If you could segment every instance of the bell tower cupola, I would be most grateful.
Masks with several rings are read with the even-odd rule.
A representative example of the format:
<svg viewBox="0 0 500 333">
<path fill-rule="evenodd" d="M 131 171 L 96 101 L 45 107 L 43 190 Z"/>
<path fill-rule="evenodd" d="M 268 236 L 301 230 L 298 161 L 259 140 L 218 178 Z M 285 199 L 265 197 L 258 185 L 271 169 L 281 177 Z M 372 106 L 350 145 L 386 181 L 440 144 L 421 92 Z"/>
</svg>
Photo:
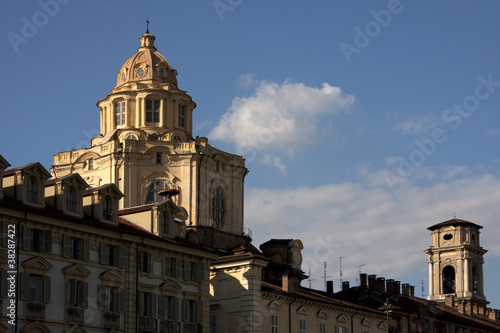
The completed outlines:
<svg viewBox="0 0 500 333">
<path fill-rule="evenodd" d="M 435 225 L 428 228 L 431 232 L 431 246 L 424 252 L 428 255 L 429 263 L 429 300 L 444 301 L 450 297 L 456 302 L 467 304 L 476 304 L 484 306 L 488 303 L 484 294 L 483 273 L 483 256 L 487 251 L 480 246 L 480 232 L 481 226 L 465 220 L 455 218 Z"/>
</svg>

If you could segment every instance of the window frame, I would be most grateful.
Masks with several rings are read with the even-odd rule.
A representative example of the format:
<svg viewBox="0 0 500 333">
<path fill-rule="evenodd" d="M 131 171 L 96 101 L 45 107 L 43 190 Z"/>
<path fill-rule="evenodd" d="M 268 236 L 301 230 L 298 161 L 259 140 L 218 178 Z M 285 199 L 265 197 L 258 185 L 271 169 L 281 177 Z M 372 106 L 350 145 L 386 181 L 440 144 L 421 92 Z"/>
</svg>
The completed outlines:
<svg viewBox="0 0 500 333">
<path fill-rule="evenodd" d="M 149 98 L 151 99 L 146 99 L 145 107 L 146 119 L 146 123 L 149 124 L 155 124 L 160 122 L 160 116 L 161 100 L 159 99 L 155 99 Z"/>
<path fill-rule="evenodd" d="M 184 128 L 186 127 L 186 105 L 182 103 L 181 102 L 178 106 L 178 123 L 179 127 Z"/>
<path fill-rule="evenodd" d="M 34 176 L 28 176 L 27 183 L 27 201 L 31 203 L 39 203 L 39 186 L 38 182 Z"/>
<path fill-rule="evenodd" d="M 213 224 L 215 228 L 219 230 L 223 230 L 226 219 L 227 213 L 227 204 L 224 191 L 220 186 L 216 186 L 213 191 L 212 204 L 212 212 Z"/>
<path fill-rule="evenodd" d="M 114 104 L 115 116 L 115 125 L 116 127 L 120 126 L 124 126 L 126 121 L 126 103 L 125 99 L 120 101 L 116 101 Z"/>
</svg>

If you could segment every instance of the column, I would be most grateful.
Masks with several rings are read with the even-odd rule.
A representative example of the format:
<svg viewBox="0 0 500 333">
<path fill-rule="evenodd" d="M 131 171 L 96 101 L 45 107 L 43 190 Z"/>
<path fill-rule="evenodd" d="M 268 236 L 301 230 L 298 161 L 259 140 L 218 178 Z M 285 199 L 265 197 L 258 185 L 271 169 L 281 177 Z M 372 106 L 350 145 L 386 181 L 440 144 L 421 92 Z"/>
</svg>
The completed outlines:
<svg viewBox="0 0 500 333">
<path fill-rule="evenodd" d="M 145 98 L 141 98 L 141 127 L 144 127 L 146 124 L 146 102 Z"/>
<path fill-rule="evenodd" d="M 434 274 L 433 278 L 434 284 L 434 293 L 433 293 L 435 297 L 442 294 L 442 276 L 439 265 L 440 265 L 440 260 L 435 260 L 434 263 L 434 268 L 433 270 Z"/>
<path fill-rule="evenodd" d="M 433 262 L 430 258 L 428 262 L 429 266 L 429 294 L 428 299 L 431 301 L 434 295 L 434 287 L 433 278 L 434 274 L 433 269 Z"/>
<path fill-rule="evenodd" d="M 464 268 L 463 272 L 464 278 L 464 296 L 469 296 L 470 294 L 470 271 L 469 266 L 470 256 L 467 254 L 466 253 L 464 260 Z"/>
<path fill-rule="evenodd" d="M 166 99 L 162 98 L 160 100 L 160 113 L 159 115 L 160 127 L 166 127 L 166 124 L 164 122 L 164 115 L 165 109 L 164 111 L 165 104 L 165 100 Z"/>
<path fill-rule="evenodd" d="M 456 293 L 458 296 L 461 295 L 465 296 L 465 292 L 464 273 L 463 275 L 464 270 L 463 263 L 462 255 L 463 254 L 459 253 L 459 257 L 456 258 L 457 264 L 457 270 L 455 278 L 456 284 Z"/>
<path fill-rule="evenodd" d="M 135 127 L 137 128 L 141 127 L 140 116 L 140 100 L 141 100 L 138 96 L 136 99 L 135 122 Z"/>
</svg>

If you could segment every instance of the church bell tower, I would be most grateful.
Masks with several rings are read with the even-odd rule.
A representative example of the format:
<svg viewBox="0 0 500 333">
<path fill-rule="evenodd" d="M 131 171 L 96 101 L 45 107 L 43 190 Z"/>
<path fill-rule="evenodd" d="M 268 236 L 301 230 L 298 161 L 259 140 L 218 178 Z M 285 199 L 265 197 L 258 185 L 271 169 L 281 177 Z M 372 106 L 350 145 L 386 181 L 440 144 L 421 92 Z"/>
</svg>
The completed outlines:
<svg viewBox="0 0 500 333">
<path fill-rule="evenodd" d="M 483 272 L 483 256 L 487 251 L 480 246 L 480 226 L 471 222 L 455 218 L 435 225 L 428 228 L 431 232 L 431 246 L 425 251 L 429 259 L 429 300 L 440 301 L 445 301 L 447 297 L 452 296 L 455 302 L 474 304 L 484 306 L 488 303 L 484 295 Z"/>
</svg>

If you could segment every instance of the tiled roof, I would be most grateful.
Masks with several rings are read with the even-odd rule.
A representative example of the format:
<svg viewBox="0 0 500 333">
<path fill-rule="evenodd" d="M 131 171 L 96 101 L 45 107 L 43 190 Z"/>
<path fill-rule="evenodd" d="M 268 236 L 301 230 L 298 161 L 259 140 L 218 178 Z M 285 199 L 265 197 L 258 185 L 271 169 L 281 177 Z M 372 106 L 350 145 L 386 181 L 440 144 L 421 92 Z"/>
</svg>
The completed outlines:
<svg viewBox="0 0 500 333">
<path fill-rule="evenodd" d="M 479 229 L 484 228 L 481 226 L 476 224 L 469 221 L 454 218 L 450 220 L 439 223 L 427 228 L 429 230 L 433 230 L 446 226 L 450 225 L 455 226 L 471 226 L 475 227 Z"/>
</svg>

